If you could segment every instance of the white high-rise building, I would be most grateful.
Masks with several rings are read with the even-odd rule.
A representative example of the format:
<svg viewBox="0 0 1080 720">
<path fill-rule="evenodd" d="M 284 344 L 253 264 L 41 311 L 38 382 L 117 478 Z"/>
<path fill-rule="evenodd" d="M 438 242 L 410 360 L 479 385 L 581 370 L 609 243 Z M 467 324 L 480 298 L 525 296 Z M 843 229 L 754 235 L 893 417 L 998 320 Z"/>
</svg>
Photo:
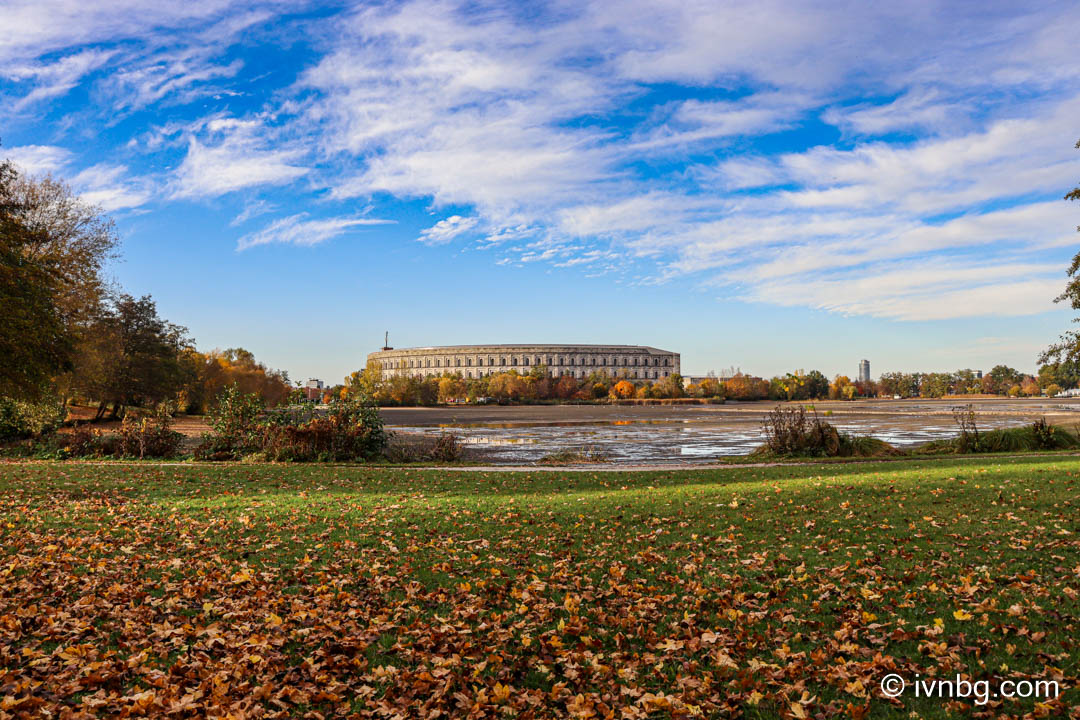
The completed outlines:
<svg viewBox="0 0 1080 720">
<path fill-rule="evenodd" d="M 859 364 L 858 379 L 861 382 L 870 382 L 870 361 L 864 358 Z"/>
</svg>

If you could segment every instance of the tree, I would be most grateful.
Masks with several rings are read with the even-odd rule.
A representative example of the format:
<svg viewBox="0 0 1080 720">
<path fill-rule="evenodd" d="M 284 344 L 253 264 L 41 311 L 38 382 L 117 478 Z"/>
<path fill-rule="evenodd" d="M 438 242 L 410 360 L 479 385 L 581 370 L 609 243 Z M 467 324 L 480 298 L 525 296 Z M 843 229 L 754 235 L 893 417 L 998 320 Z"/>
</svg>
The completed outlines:
<svg viewBox="0 0 1080 720">
<path fill-rule="evenodd" d="M 814 399 L 826 398 L 829 394 L 829 382 L 825 375 L 819 371 L 812 370 L 804 375 L 804 384 L 807 397 Z"/>
<path fill-rule="evenodd" d="M 1064 361 L 1074 363 L 1080 361 L 1080 333 L 1073 330 L 1062 335 L 1058 342 L 1047 348 L 1039 357 L 1039 362 L 1044 364 L 1056 361 Z M 1068 302 L 1072 310 L 1080 310 L 1080 251 L 1073 257 L 1066 274 L 1070 279 L 1066 285 L 1065 290 L 1055 299 L 1055 303 Z M 1080 200 L 1080 185 L 1066 194 L 1064 199 L 1071 201 Z M 1080 140 L 1074 146 L 1080 150 Z M 1080 318 L 1076 318 L 1073 322 L 1080 322 Z"/>
<path fill-rule="evenodd" d="M 11 197 L 19 208 L 19 219 L 30 231 L 30 240 L 22 250 L 29 260 L 50 267 L 59 279 L 57 304 L 70 330 L 84 329 L 96 319 L 97 311 L 106 297 L 106 284 L 102 276 L 103 265 L 114 256 L 118 241 L 113 221 L 98 207 L 82 201 L 67 184 L 48 175 L 37 178 L 18 175 L 10 187 Z"/>
<path fill-rule="evenodd" d="M 113 300 L 111 310 L 104 317 L 102 330 L 111 334 L 116 343 L 113 354 L 106 363 L 106 381 L 98 412 L 99 417 L 104 414 L 105 405 L 111 402 L 113 406 L 111 415 L 118 418 L 127 406 L 148 406 L 176 396 L 190 379 L 185 372 L 186 367 L 182 359 L 183 353 L 191 347 L 186 328 L 168 322 L 158 317 L 156 306 L 149 295 L 137 299 L 122 292 Z"/>
<path fill-rule="evenodd" d="M 71 367 L 73 342 L 65 324 L 62 310 L 57 300 L 62 278 L 55 268 L 35 256 L 31 249 L 41 242 L 38 232 L 24 222 L 25 207 L 15 191 L 18 175 L 10 163 L 5 162 L 0 165 L 0 359 L 0 395 L 14 398 L 35 399 L 42 395 L 53 375 Z"/>
<path fill-rule="evenodd" d="M 828 397 L 831 399 L 842 399 L 849 400 L 854 398 L 855 389 L 850 378 L 844 375 L 837 375 L 834 379 L 833 383 L 828 387 Z M 847 388 L 851 388 L 850 392 Z"/>
<path fill-rule="evenodd" d="M 1019 386 L 1023 379 L 1023 374 L 1017 370 L 1008 366 L 1002 365 L 997 365 L 985 376 L 983 386 L 985 391 L 987 387 L 986 378 L 990 378 L 991 393 L 996 394 L 1005 394 L 1015 385 Z"/>
<path fill-rule="evenodd" d="M 706 398 L 719 397 L 723 397 L 723 387 L 715 377 L 705 377 L 698 386 L 698 392 L 700 396 Z"/>
<path fill-rule="evenodd" d="M 271 407 L 287 401 L 292 392 L 287 373 L 283 371 L 270 370 L 266 365 L 257 361 L 252 353 L 242 348 L 231 348 L 223 351 L 215 350 L 202 354 L 192 349 L 184 350 L 181 355 L 188 381 L 182 393 L 181 404 L 187 413 L 196 414 L 204 412 L 225 388 L 235 385 L 242 393 L 258 395 L 266 406 Z M 340 397 L 340 393 L 331 388 L 330 394 Z"/>
<path fill-rule="evenodd" d="M 611 389 L 611 395 L 616 398 L 621 399 L 625 399 L 634 397 L 636 389 L 632 382 L 625 380 L 619 380 Z"/>
</svg>

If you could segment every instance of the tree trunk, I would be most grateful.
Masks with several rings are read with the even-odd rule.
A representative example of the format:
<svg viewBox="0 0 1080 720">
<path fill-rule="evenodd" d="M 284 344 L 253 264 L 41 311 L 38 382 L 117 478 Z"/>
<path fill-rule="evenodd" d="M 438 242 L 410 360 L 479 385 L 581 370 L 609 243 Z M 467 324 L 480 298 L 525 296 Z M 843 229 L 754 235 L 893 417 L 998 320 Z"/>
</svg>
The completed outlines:
<svg viewBox="0 0 1080 720">
<path fill-rule="evenodd" d="M 94 420 L 95 421 L 101 420 L 104 416 L 107 405 L 106 401 L 100 401 Z"/>
</svg>

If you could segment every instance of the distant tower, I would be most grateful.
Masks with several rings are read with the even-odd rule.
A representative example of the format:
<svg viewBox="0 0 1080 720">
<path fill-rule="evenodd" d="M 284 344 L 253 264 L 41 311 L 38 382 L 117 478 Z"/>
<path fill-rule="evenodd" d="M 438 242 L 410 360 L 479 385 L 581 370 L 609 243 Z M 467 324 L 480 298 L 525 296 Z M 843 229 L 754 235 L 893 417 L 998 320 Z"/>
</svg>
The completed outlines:
<svg viewBox="0 0 1080 720">
<path fill-rule="evenodd" d="M 388 331 L 386 331 L 384 338 L 384 346 L 382 347 L 382 351 L 386 351 L 394 349 L 388 345 Z"/>
<path fill-rule="evenodd" d="M 858 379 L 861 382 L 869 382 L 871 377 L 870 374 L 870 361 L 864 358 L 859 364 Z"/>
</svg>

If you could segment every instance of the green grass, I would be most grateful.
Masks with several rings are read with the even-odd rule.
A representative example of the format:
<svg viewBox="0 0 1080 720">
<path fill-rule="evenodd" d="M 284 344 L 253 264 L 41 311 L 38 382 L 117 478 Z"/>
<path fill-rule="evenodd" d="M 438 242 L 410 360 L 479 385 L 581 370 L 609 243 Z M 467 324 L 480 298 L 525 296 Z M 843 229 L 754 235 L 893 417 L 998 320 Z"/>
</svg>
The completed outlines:
<svg viewBox="0 0 1080 720">
<path fill-rule="evenodd" d="M 1033 700 L 1001 701 L 982 707 L 994 717 L 1061 712 L 1079 702 L 1080 460 L 1069 457 L 1004 458 L 957 456 L 928 461 L 733 468 L 697 471 L 499 473 L 329 466 L 0 463 L 0 680 L 0 711 L 34 717 L 69 706 L 101 717 L 124 713 L 199 717 L 234 703 L 253 702 L 271 716 L 391 711 L 410 717 L 441 710 L 444 716 L 595 716 L 710 717 L 740 712 L 747 717 L 950 717 L 977 709 L 909 695 L 891 704 L 876 689 L 885 674 L 997 679 L 1056 678 L 1065 694 L 1037 710 Z"/>
</svg>

